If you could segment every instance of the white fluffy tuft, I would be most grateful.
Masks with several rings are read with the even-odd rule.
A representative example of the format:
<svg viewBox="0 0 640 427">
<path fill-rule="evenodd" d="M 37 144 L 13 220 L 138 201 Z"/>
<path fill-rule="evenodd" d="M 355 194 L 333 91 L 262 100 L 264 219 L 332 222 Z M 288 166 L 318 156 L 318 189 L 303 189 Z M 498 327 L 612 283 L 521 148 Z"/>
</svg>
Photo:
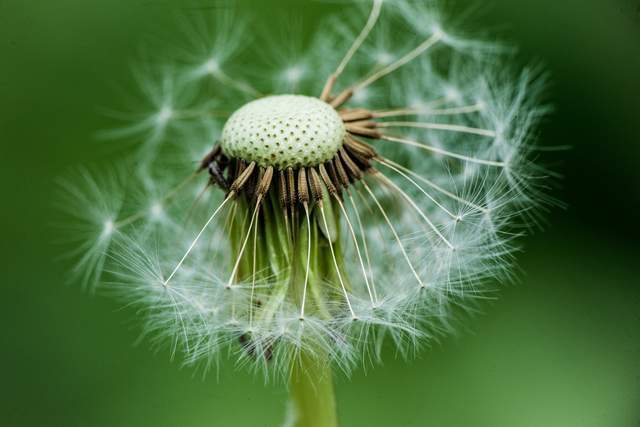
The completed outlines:
<svg viewBox="0 0 640 427">
<path fill-rule="evenodd" d="M 384 339 L 390 338 L 402 354 L 410 355 L 418 343 L 429 341 L 450 330 L 452 307 L 471 306 L 475 300 L 486 298 L 497 281 L 510 279 L 516 239 L 545 200 L 541 184 L 548 174 L 532 162 L 534 131 L 547 109 L 538 105 L 544 78 L 537 70 L 526 70 L 514 79 L 504 47 L 467 37 L 444 19 L 433 2 L 386 0 L 370 32 L 345 60 L 345 54 L 360 34 L 368 12 L 334 16 L 320 26 L 309 46 L 291 33 L 293 52 L 278 45 L 259 46 L 257 53 L 246 42 L 246 34 L 255 31 L 226 9 L 210 23 L 201 18 L 185 26 L 187 42 L 175 48 L 175 65 L 150 73 L 136 73 L 144 110 L 116 116 L 129 122 L 108 135 L 136 140 L 141 148 L 133 166 L 118 177 L 110 172 L 100 179 L 85 170 L 62 182 L 64 193 L 61 203 L 74 219 L 75 272 L 88 287 L 98 282 L 138 308 L 150 338 L 184 354 L 186 363 L 214 363 L 220 350 L 231 348 L 240 363 L 278 374 L 288 369 L 301 352 L 326 354 L 345 371 L 364 360 L 378 360 Z M 274 153 L 279 167 L 313 165 L 331 158 L 340 146 L 344 132 L 333 109 L 327 119 L 329 132 L 310 158 L 301 158 L 294 143 L 293 155 L 248 147 L 240 134 L 246 126 L 260 139 L 262 128 L 240 110 L 221 132 L 231 113 L 253 99 L 264 113 L 302 114 L 309 103 L 274 102 L 275 97 L 260 98 L 266 93 L 298 93 L 318 97 L 325 81 L 342 62 L 336 92 L 349 88 L 356 90 L 346 107 L 374 110 L 387 136 L 371 143 L 382 157 L 373 166 L 380 172 L 349 188 L 343 198 L 345 216 L 338 215 L 342 233 L 337 244 L 343 252 L 350 281 L 346 299 L 337 283 L 325 283 L 326 312 L 306 314 L 301 321 L 299 302 L 280 292 L 286 267 L 255 282 L 225 286 L 233 267 L 237 248 L 229 237 L 229 230 L 246 227 L 251 218 L 231 202 L 214 217 L 210 216 L 223 201 L 223 192 L 207 189 L 206 179 L 188 177 L 207 150 L 219 139 L 228 153 L 265 164 Z M 327 204 L 329 215 L 340 210 Z M 177 270 L 176 261 L 189 254 Z M 357 11 L 371 2 L 358 2 Z"/>
</svg>

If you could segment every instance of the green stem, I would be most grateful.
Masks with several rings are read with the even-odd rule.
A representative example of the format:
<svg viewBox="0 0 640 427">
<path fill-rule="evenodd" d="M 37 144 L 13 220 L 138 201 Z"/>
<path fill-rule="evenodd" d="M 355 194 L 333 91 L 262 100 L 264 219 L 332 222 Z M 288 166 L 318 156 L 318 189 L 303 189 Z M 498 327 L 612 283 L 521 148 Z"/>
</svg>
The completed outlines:
<svg viewBox="0 0 640 427">
<path fill-rule="evenodd" d="M 319 358 L 316 354 L 313 358 L 303 353 L 300 358 L 294 365 L 290 384 L 291 412 L 293 421 L 290 425 L 294 427 L 338 427 L 336 406 L 331 367 L 326 358 Z"/>
</svg>

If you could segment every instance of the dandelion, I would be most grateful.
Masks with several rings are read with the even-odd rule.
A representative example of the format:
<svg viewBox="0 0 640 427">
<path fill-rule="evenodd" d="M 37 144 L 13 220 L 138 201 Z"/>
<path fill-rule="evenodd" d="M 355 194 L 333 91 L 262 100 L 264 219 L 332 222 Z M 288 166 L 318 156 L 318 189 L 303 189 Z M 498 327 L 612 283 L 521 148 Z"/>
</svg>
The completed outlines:
<svg viewBox="0 0 640 427">
<path fill-rule="evenodd" d="M 160 78 L 138 79 L 154 110 L 131 116 L 132 122 L 112 134 L 140 139 L 139 153 L 116 181 L 103 186 L 87 172 L 80 175 L 81 186 L 65 181 L 66 205 L 78 219 L 80 261 L 76 270 L 85 281 L 113 291 L 137 308 L 153 343 L 166 343 L 189 364 L 212 365 L 222 351 L 229 351 L 239 363 L 289 381 L 291 393 L 289 423 L 298 426 L 336 426 L 331 370 L 347 372 L 355 366 L 380 359 L 384 341 L 391 341 L 402 354 L 409 355 L 421 344 L 448 331 L 452 307 L 467 307 L 490 292 L 486 284 L 509 278 L 515 241 L 545 201 L 542 191 L 547 173 L 532 162 L 534 129 L 547 110 L 537 104 L 544 81 L 537 70 L 526 70 L 515 79 L 507 66 L 510 57 L 503 47 L 467 38 L 451 29 L 433 6 L 401 0 L 373 0 L 368 13 L 340 15 L 323 24 L 311 44 L 281 60 L 282 51 L 269 58 L 271 46 L 259 46 L 259 56 L 245 42 L 248 27 L 227 10 L 215 19 L 219 33 L 212 33 L 200 16 L 188 28 L 187 43 L 176 50 L 173 67 L 162 66 Z M 274 62 L 282 67 L 268 72 Z"/>
</svg>

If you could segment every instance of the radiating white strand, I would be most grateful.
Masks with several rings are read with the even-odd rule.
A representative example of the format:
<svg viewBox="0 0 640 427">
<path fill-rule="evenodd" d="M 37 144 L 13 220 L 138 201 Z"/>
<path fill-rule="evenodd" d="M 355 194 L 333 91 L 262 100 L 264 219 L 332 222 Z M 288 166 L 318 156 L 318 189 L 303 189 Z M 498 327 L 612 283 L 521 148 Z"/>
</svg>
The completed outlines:
<svg viewBox="0 0 640 427">
<path fill-rule="evenodd" d="M 371 12 L 365 26 L 362 30 L 335 71 L 334 75 L 336 78 L 340 76 L 350 61 L 366 39 L 375 25 L 379 17 L 383 1 L 384 0 L 374 0 Z"/>
<path fill-rule="evenodd" d="M 410 115 L 417 115 L 425 113 L 426 111 L 430 111 L 430 108 L 437 107 L 441 106 L 449 101 L 449 97 L 442 97 L 428 102 L 419 108 L 413 108 L 407 107 L 388 110 L 380 110 L 372 112 L 372 117 L 377 118 L 392 117 Z"/>
<path fill-rule="evenodd" d="M 444 34 L 438 30 L 426 40 L 413 50 L 397 61 L 385 67 L 372 75 L 363 81 L 354 86 L 354 92 L 363 89 L 385 76 L 393 72 L 404 65 L 410 62 L 425 52 L 443 38 Z"/>
<path fill-rule="evenodd" d="M 409 195 L 405 192 L 391 180 L 382 174 L 378 174 L 377 176 L 401 194 L 421 217 L 437 235 L 450 249 L 454 249 L 454 247 L 442 234 L 428 217 L 424 213 L 417 205 Z"/>
<path fill-rule="evenodd" d="M 399 127 L 403 127 L 433 130 L 437 130 L 461 133 L 469 134 L 493 138 L 497 136 L 496 132 L 492 130 L 482 129 L 460 125 L 456 125 L 437 123 L 406 122 L 404 121 L 389 121 L 387 122 L 381 122 L 377 123 L 377 126 L 382 128 Z"/>
<path fill-rule="evenodd" d="M 452 199 L 462 203 L 470 207 L 486 214 L 490 212 L 490 210 L 484 207 L 480 206 L 457 195 L 445 189 L 410 169 L 403 166 L 389 159 L 385 158 L 384 160 L 385 162 L 394 166 L 406 173 L 410 175 L 441 193 Z"/>
<path fill-rule="evenodd" d="M 371 197 L 383 216 L 393 235 L 400 248 L 404 258 L 421 288 L 425 288 L 426 286 L 422 281 L 415 269 L 407 254 L 403 244 L 387 214 L 375 195 L 368 185 L 363 181 L 361 181 L 368 193 Z"/>
<path fill-rule="evenodd" d="M 366 236 L 363 224 L 356 204 L 354 199 L 351 194 L 352 193 L 347 193 L 353 209 L 355 213 L 359 227 L 359 230 L 362 237 L 364 250 L 369 272 L 371 284 L 374 296 L 375 301 L 378 301 L 373 272 L 372 265 L 370 258 Z"/>
<path fill-rule="evenodd" d="M 221 70 L 216 70 L 212 75 L 216 80 L 250 96 L 256 98 L 263 96 L 258 90 L 254 88 L 246 82 L 239 81 L 234 79 L 225 73 Z"/>
<path fill-rule="evenodd" d="M 455 115 L 468 114 L 484 110 L 486 104 L 482 103 L 467 106 L 435 109 L 429 107 L 436 107 L 446 103 L 449 99 L 446 97 L 431 102 L 427 105 L 420 108 L 405 108 L 401 109 L 376 111 L 371 114 L 375 118 L 382 118 L 403 116 L 424 115 Z"/>
<path fill-rule="evenodd" d="M 481 102 L 475 104 L 466 106 L 447 108 L 440 109 L 426 110 L 424 114 L 427 115 L 457 115 L 468 114 L 472 113 L 479 112 L 485 109 L 485 104 Z"/>
<path fill-rule="evenodd" d="M 226 286 L 227 290 L 231 288 L 233 280 L 236 274 L 244 252 L 249 239 L 251 234 L 252 229 L 258 214 L 262 199 L 262 196 L 258 196 L 256 202 L 256 206 L 253 212 L 247 233 L 245 237 L 231 274 L 228 282 Z"/>
<path fill-rule="evenodd" d="M 421 186 L 417 183 L 410 177 L 401 170 L 395 167 L 389 163 L 384 160 L 376 160 L 381 164 L 391 169 L 407 180 L 419 190 L 430 200 L 438 207 L 441 209 L 449 216 L 453 219 L 459 219 L 459 217 L 451 212 L 444 206 L 436 200 Z"/>
<path fill-rule="evenodd" d="M 328 241 L 335 269 L 343 292 L 350 312 L 354 319 L 357 317 L 354 312 L 349 299 L 348 293 L 344 284 L 343 280 L 337 261 L 334 250 L 333 245 L 329 237 Z M 324 211 L 324 207 L 322 203 L 320 203 L 319 206 L 323 220 L 324 226 L 328 233 L 329 228 L 326 220 L 326 216 Z"/>
<path fill-rule="evenodd" d="M 163 283 L 164 286 L 166 286 L 180 268 L 190 253 L 193 249 L 204 232 L 209 225 L 217 215 L 218 213 L 226 204 L 232 197 L 231 195 L 228 195 L 222 203 L 214 212 L 207 221 L 191 244 L 188 249 L 167 279 Z"/>
<path fill-rule="evenodd" d="M 503 162 L 479 159 L 455 153 L 419 142 L 407 139 L 384 135 L 379 139 L 417 147 L 431 152 L 473 163 L 504 168 L 507 164 Z"/>
<path fill-rule="evenodd" d="M 259 223 L 260 222 L 256 222 L 254 229 L 253 239 L 252 274 L 252 279 L 250 300 L 249 309 L 249 321 L 250 329 L 253 325 L 253 304 L 255 291 L 256 273 L 257 244 L 257 234 Z"/>
<path fill-rule="evenodd" d="M 163 203 L 168 201 L 174 197 L 189 183 L 197 176 L 197 173 L 193 173 L 188 177 L 176 186 L 170 190 L 165 195 L 158 199 L 158 203 Z M 121 228 L 131 224 L 135 222 L 149 214 L 149 210 L 147 209 L 135 213 L 125 218 L 119 220 L 112 225 L 116 228 Z"/>
<path fill-rule="evenodd" d="M 370 285 L 367 273 L 362 256 L 360 250 L 356 235 L 346 210 L 342 202 L 336 194 L 334 199 L 337 201 L 346 221 L 352 237 L 363 275 L 372 306 L 376 305 L 377 301 L 374 300 L 374 296 Z"/>
<path fill-rule="evenodd" d="M 303 203 L 306 218 L 308 233 L 308 239 L 307 252 L 304 283 L 302 301 L 300 316 L 300 319 L 304 319 L 304 315 L 305 309 L 306 299 L 308 283 L 310 266 L 311 250 L 311 227 L 307 202 Z"/>
</svg>

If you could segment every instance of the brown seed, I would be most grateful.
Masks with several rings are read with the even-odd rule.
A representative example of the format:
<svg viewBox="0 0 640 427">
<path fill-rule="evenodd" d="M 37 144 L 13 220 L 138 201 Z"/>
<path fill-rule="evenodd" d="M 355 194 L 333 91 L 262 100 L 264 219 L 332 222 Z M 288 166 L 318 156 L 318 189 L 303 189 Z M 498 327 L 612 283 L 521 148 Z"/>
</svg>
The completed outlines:
<svg viewBox="0 0 640 427">
<path fill-rule="evenodd" d="M 315 202 L 319 202 L 323 200 L 322 183 L 319 175 L 315 168 L 310 168 L 309 183 L 310 188 L 312 197 Z"/>
<path fill-rule="evenodd" d="M 292 206 L 295 202 L 297 197 L 296 194 L 295 176 L 293 168 L 289 167 L 287 170 L 288 187 L 289 195 L 289 202 Z"/>
<path fill-rule="evenodd" d="M 318 168 L 319 168 L 320 174 L 330 195 L 334 196 L 337 192 L 337 190 L 325 168 L 323 164 L 320 164 Z"/>
<path fill-rule="evenodd" d="M 347 124 L 346 127 L 347 131 L 353 134 L 356 134 L 365 137 L 376 139 L 380 139 L 382 135 L 380 131 L 363 127 Z"/>
<path fill-rule="evenodd" d="M 289 194 L 287 190 L 287 179 L 284 171 L 280 169 L 278 178 L 279 190 L 279 200 L 281 207 L 286 208 L 288 207 L 290 202 L 289 198 Z"/>
<path fill-rule="evenodd" d="M 344 148 L 341 148 L 339 152 L 342 159 L 346 167 L 348 174 L 353 178 L 357 180 L 361 179 L 363 175 L 362 171 L 360 169 L 350 157 L 347 153 Z"/>
<path fill-rule="evenodd" d="M 353 121 L 347 124 L 350 126 L 360 127 L 364 128 L 373 129 L 378 127 L 378 126 L 377 122 L 368 120 L 362 120 L 358 121 Z"/>
<path fill-rule="evenodd" d="M 298 186 L 297 190 L 298 194 L 298 199 L 301 204 L 307 204 L 309 201 L 309 194 L 306 175 L 306 170 L 304 167 L 299 170 L 298 177 Z"/>
<path fill-rule="evenodd" d="M 348 188 L 350 181 L 349 177 L 343 165 L 339 155 L 335 155 L 333 160 L 339 180 L 344 188 Z"/>
<path fill-rule="evenodd" d="M 256 162 L 251 162 L 248 167 L 245 168 L 234 181 L 231 185 L 230 192 L 235 193 L 242 189 L 252 175 L 254 170 L 256 166 Z M 239 167 L 242 167 L 242 161 L 238 163 Z"/>
<path fill-rule="evenodd" d="M 372 118 L 373 114 L 369 110 L 363 109 L 356 109 L 352 110 L 343 110 L 339 113 L 341 117 L 344 122 L 356 122 L 362 120 L 366 120 Z"/>
<path fill-rule="evenodd" d="M 274 170 L 273 166 L 269 166 L 263 173 L 256 190 L 258 197 L 263 197 L 268 191 L 270 187 L 273 176 Z M 262 173 L 262 168 L 261 171 Z"/>
<path fill-rule="evenodd" d="M 350 99 L 353 95 L 353 89 L 346 89 L 335 98 L 330 104 L 332 107 L 336 108 L 343 104 Z"/>
<path fill-rule="evenodd" d="M 364 157 L 368 159 L 377 157 L 377 153 L 370 145 L 356 139 L 351 136 L 347 136 L 345 139 L 345 146 L 353 152 L 355 152 Z"/>
<path fill-rule="evenodd" d="M 331 97 L 331 93 L 334 86 L 337 80 L 337 76 L 333 73 L 326 82 L 320 97 L 321 100 L 325 101 L 329 101 Z"/>
<path fill-rule="evenodd" d="M 341 186 L 341 182 L 338 178 L 335 166 L 334 165 L 333 161 L 329 161 L 325 163 L 325 167 L 326 167 L 332 182 L 337 189 L 340 190 Z"/>
<path fill-rule="evenodd" d="M 202 160 L 198 169 L 198 173 L 199 172 L 207 168 L 221 153 L 221 147 L 218 143 Z"/>
<path fill-rule="evenodd" d="M 355 151 L 349 146 L 345 146 L 345 150 L 349 155 L 352 160 L 358 165 L 361 170 L 365 170 L 370 169 L 371 165 L 368 158 Z"/>
</svg>

